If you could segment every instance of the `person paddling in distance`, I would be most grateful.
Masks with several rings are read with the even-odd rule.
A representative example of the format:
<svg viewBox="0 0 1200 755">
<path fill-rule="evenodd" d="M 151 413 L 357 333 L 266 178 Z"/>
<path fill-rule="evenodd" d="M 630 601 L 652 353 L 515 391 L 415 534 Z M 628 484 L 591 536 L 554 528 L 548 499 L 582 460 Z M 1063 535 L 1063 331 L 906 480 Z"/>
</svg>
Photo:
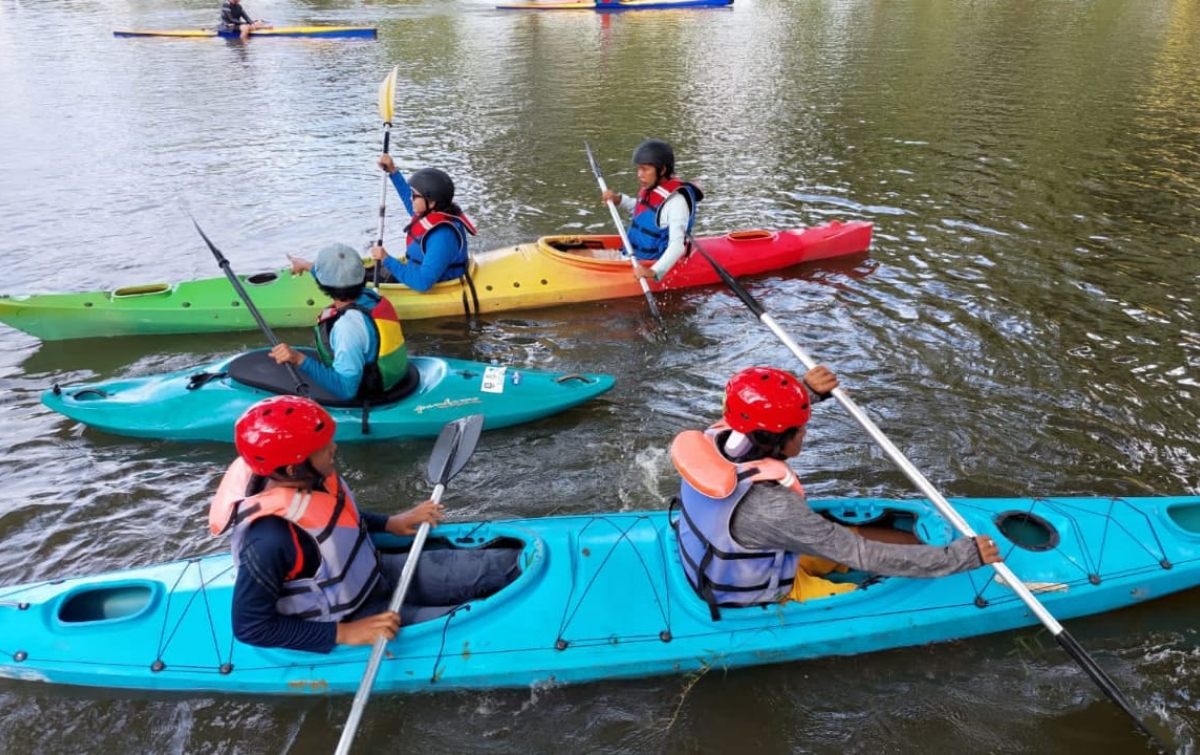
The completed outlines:
<svg viewBox="0 0 1200 755">
<path fill-rule="evenodd" d="M 229 531 L 236 572 L 232 604 L 233 636 L 247 644 L 329 654 L 336 645 L 372 645 L 379 636 L 394 639 L 400 626 L 443 617 L 460 604 L 491 595 L 518 577 L 520 548 L 449 548 L 421 552 L 405 604 L 399 614 L 386 610 L 408 554 L 382 554 L 372 544 L 370 533 L 412 535 L 423 522 L 435 528 L 445 517 L 444 507 L 428 499 L 407 511 L 388 516 L 360 510 L 335 466 L 334 420 L 319 404 L 298 396 L 275 396 L 252 405 L 235 424 L 235 443 L 238 454 L 226 473 L 210 506 L 209 525 L 214 536 Z"/>
<path fill-rule="evenodd" d="M 273 28 L 263 21 L 251 19 L 239 0 L 224 0 L 220 12 L 220 27 L 222 31 L 238 31 L 242 40 L 247 39 L 252 31 Z"/>
<path fill-rule="evenodd" d="M 720 607 L 754 605 L 797 596 L 792 586 L 806 577 L 801 565 L 802 556 L 811 556 L 879 576 L 937 577 L 974 569 L 1001 560 L 997 546 L 990 537 L 960 538 L 943 547 L 923 544 L 912 534 L 890 529 L 854 529 L 831 521 L 810 508 L 798 479 L 785 461 L 800 455 L 811 411 L 810 393 L 826 398 L 840 383 L 824 365 L 808 370 L 802 382 L 786 371 L 758 366 L 737 372 L 726 385 L 723 419 L 705 431 L 684 431 L 672 442 L 672 461 L 682 477 L 678 536 L 682 565 L 692 586 L 709 604 L 715 619 Z M 836 591 L 855 589 L 855 584 L 838 585 Z"/>
<path fill-rule="evenodd" d="M 334 302 L 320 314 L 315 328 L 319 361 L 307 358 L 305 354 L 286 343 L 278 343 L 269 354 L 278 364 L 291 363 L 317 385 L 342 400 L 379 398 L 399 383 L 408 371 L 407 349 L 399 320 L 392 303 L 366 286 L 366 270 L 357 252 L 345 244 L 333 244 L 322 249 L 313 263 L 306 263 L 319 287 Z"/>
<path fill-rule="evenodd" d="M 396 167 L 391 156 L 384 152 L 377 163 L 388 175 L 412 219 L 406 227 L 406 262 L 391 257 L 382 245 L 372 247 L 371 255 L 377 264 L 383 264 L 392 279 L 420 292 L 428 291 L 436 283 L 458 279 L 468 274 L 469 254 L 468 237 L 477 233 L 474 224 L 454 201 L 455 184 L 448 174 L 438 168 L 423 168 L 416 171 L 406 180 Z"/>
<path fill-rule="evenodd" d="M 675 159 L 672 147 L 664 141 L 651 139 L 642 142 L 634 151 L 632 160 L 636 167 L 640 188 L 637 197 L 625 196 L 608 188 L 602 192 L 602 202 L 614 202 L 633 217 L 627 233 L 634 256 L 638 259 L 653 262 L 651 266 L 641 265 L 634 269 L 637 277 L 661 280 L 686 252 L 686 238 L 693 228 L 698 204 L 705 196 L 697 185 L 674 178 Z"/>
</svg>

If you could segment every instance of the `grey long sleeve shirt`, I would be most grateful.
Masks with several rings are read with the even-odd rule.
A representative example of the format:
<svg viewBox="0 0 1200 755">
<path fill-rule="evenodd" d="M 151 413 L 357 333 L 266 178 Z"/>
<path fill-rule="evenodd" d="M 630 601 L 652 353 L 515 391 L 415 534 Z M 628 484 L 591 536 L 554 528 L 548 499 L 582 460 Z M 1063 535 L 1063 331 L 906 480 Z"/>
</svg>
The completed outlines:
<svg viewBox="0 0 1200 755">
<path fill-rule="evenodd" d="M 865 539 L 847 527 L 830 521 L 810 508 L 805 498 L 786 488 L 773 484 L 755 484 L 736 508 L 731 523 L 731 533 L 737 542 L 749 549 L 777 550 L 823 557 L 861 571 L 879 575 L 929 578 L 943 576 L 980 567 L 982 563 L 975 541 L 970 538 L 958 538 L 946 546 L 892 544 Z"/>
</svg>

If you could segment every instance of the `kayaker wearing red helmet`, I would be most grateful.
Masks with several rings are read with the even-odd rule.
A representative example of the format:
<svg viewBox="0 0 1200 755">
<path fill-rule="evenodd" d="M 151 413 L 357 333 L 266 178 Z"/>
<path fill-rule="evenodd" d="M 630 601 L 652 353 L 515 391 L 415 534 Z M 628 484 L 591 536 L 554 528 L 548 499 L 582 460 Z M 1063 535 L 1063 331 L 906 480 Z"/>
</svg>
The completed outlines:
<svg viewBox="0 0 1200 755">
<path fill-rule="evenodd" d="M 383 153 L 378 164 L 388 175 L 413 220 L 406 227 L 406 262 L 390 257 L 383 246 L 372 247 L 371 254 L 377 263 L 382 263 L 392 279 L 420 292 L 426 291 L 438 282 L 460 279 L 469 272 L 468 235 L 477 235 L 472 222 L 454 201 L 455 186 L 449 175 L 440 169 L 424 168 L 415 171 L 406 181 L 389 154 Z"/>
<path fill-rule="evenodd" d="M 785 460 L 799 456 L 812 409 L 809 391 L 823 397 L 839 385 L 836 377 L 824 366 L 811 369 L 802 382 L 786 371 L 758 366 L 735 373 L 726 386 L 723 420 L 705 432 L 685 431 L 672 444 L 672 459 L 682 478 L 678 536 L 683 568 L 696 591 L 709 603 L 715 620 L 721 606 L 740 606 L 776 602 L 792 593 L 793 583 L 808 576 L 800 567 L 803 556 L 812 556 L 868 573 L 886 576 L 937 577 L 968 570 L 1000 560 L 998 549 L 990 537 L 960 538 L 943 547 L 921 544 L 914 536 L 888 529 L 885 543 L 825 518 L 810 508 L 798 479 Z M 831 587 L 833 592 L 855 589 L 853 583 Z"/>
<path fill-rule="evenodd" d="M 210 508 L 209 523 L 214 536 L 231 530 L 233 559 L 238 568 L 231 607 L 234 637 L 250 645 L 329 653 L 337 644 L 370 645 L 381 635 L 393 640 L 400 626 L 445 616 L 459 604 L 495 593 L 519 574 L 519 548 L 454 548 L 423 552 L 400 615 L 386 610 L 408 554 L 379 554 L 370 539 L 370 533 L 413 534 L 422 522 L 435 526 L 445 517 L 442 506 L 428 500 L 403 513 L 386 516 L 358 510 L 351 492 L 335 470 L 334 420 L 319 404 L 298 396 L 278 396 L 262 400 L 248 409 L 235 425 L 235 443 L 239 456 L 226 472 Z"/>
<path fill-rule="evenodd" d="M 641 143 L 634 151 L 632 161 L 636 167 L 640 190 L 636 197 L 624 196 L 608 188 L 602 194 L 602 201 L 616 203 L 633 217 L 627 233 L 634 256 L 640 260 L 655 261 L 652 266 L 638 266 L 634 273 L 639 277 L 661 280 L 686 251 L 686 237 L 692 230 L 695 221 L 697 205 L 703 198 L 703 192 L 695 184 L 674 178 L 675 158 L 672 146 L 660 140 L 650 139 Z"/>
</svg>

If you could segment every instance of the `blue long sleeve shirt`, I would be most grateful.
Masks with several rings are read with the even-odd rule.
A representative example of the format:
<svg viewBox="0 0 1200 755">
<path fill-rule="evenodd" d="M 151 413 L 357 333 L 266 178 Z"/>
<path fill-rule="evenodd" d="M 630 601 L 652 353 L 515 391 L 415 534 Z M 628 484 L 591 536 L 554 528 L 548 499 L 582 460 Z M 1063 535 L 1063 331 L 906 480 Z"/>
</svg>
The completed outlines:
<svg viewBox="0 0 1200 755">
<path fill-rule="evenodd" d="M 333 364 L 328 367 L 315 358 L 306 358 L 299 367 L 301 373 L 322 388 L 343 400 L 351 400 L 357 395 L 365 367 L 375 356 L 378 349 L 375 333 L 367 315 L 357 310 L 344 313 L 334 324 L 330 336 L 330 342 L 334 355 Z"/>
<path fill-rule="evenodd" d="M 234 636 L 244 643 L 265 647 L 278 647 L 327 654 L 336 646 L 337 627 L 335 622 L 323 622 L 300 619 L 279 614 L 275 606 L 286 580 L 311 576 L 320 562 L 320 555 L 315 543 L 307 536 L 294 537 L 289 522 L 281 517 L 267 516 L 252 522 L 245 535 L 239 555 L 240 564 L 235 581 L 232 620 Z M 360 516 L 369 533 L 385 531 L 387 516 L 363 511 Z M 301 556 L 304 567 L 300 574 L 291 574 Z"/>
<path fill-rule="evenodd" d="M 418 265 L 404 263 L 390 255 L 384 258 L 384 266 L 397 281 L 419 292 L 428 291 L 442 276 L 459 255 L 459 241 L 454 229 L 442 225 L 434 228 L 423 237 L 424 245 L 424 255 L 422 263 Z M 399 170 L 388 175 L 411 218 L 413 211 L 411 188 Z"/>
</svg>

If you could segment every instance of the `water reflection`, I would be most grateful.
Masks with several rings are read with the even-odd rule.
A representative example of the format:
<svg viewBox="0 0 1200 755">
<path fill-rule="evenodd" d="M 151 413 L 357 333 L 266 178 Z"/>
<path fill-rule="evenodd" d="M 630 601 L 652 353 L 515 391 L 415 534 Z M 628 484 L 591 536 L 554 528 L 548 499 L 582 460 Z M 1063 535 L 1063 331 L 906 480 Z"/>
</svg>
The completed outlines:
<svg viewBox="0 0 1200 755">
<path fill-rule="evenodd" d="M 633 187 L 630 150 L 648 135 L 675 143 L 680 173 L 705 185 L 701 234 L 862 218 L 877 224 L 869 257 L 784 271 L 748 282 L 786 331 L 839 373 L 857 401 L 946 495 L 1182 494 L 1198 492 L 1200 344 L 1196 313 L 1200 30 L 1195 0 L 1066 4 L 742 0 L 718 12 L 524 14 L 495 11 L 485 2 L 290 0 L 250 8 L 275 22 L 376 24 L 379 40 L 114 40 L 111 29 L 206 26 L 216 14 L 210 1 L 82 4 L 53 0 L 0 5 L 0 140 L 7 144 L 0 181 L 5 293 L 110 288 L 139 281 L 214 277 L 220 273 L 180 206 L 187 206 L 240 273 L 282 266 L 285 252 L 309 254 L 334 239 L 363 247 L 375 232 L 379 190 L 376 86 L 393 64 L 402 66 L 392 151 L 403 170 L 434 164 L 451 173 L 488 249 L 559 231 L 610 232 L 581 144 L 589 139 L 612 186 Z M 1062 654 L 1031 631 L 951 645 L 686 679 L 372 700 L 361 739 L 370 748 L 548 753 L 569 746 L 591 751 L 927 752 L 1010 751 L 1124 753 L 1136 747 L 1125 721 Z M 663 297 L 664 327 L 652 324 L 640 299 L 486 318 L 405 324 L 413 352 L 616 374 L 618 387 L 600 401 L 532 426 L 488 433 L 448 500 L 461 518 L 661 507 L 676 485 L 664 447 L 676 431 L 714 419 L 728 374 L 753 362 L 798 367 L 788 351 L 719 286 Z M 122 440 L 87 431 L 43 409 L 37 398 L 52 382 L 181 368 L 264 343 L 257 333 L 46 344 L 0 329 L 0 410 L 10 494 L 0 509 L 0 566 L 8 582 L 104 569 L 224 548 L 202 528 L 207 496 L 231 449 Z M 58 751 L 85 741 L 88 752 L 300 752 L 331 750 L 350 700 L 131 697 L 4 682 L 0 742 L 6 752 Z M 1189 727 L 1198 717 L 1193 598 L 1185 595 L 1071 626 L 1140 707 L 1163 709 Z M 819 407 L 800 466 L 810 495 L 910 495 L 910 485 L 836 407 Z M 424 444 L 344 448 L 341 461 L 364 505 L 384 511 L 426 496 Z M 390 214 L 388 242 L 399 238 L 403 218 Z"/>
</svg>

